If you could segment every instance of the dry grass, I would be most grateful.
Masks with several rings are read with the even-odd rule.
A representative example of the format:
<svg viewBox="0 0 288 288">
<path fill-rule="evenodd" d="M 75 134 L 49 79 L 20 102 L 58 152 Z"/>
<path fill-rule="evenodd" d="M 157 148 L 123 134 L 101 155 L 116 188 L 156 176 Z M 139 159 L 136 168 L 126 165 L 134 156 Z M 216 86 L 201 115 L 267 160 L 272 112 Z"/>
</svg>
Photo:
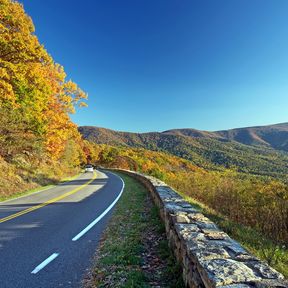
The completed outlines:
<svg viewBox="0 0 288 288">
<path fill-rule="evenodd" d="M 179 288 L 184 287 L 182 280 L 181 270 L 167 245 L 165 230 L 158 214 L 158 211 L 152 202 L 145 187 L 135 180 L 126 175 L 121 175 L 125 182 L 125 190 L 117 205 L 103 237 L 95 259 L 95 265 L 91 272 L 85 280 L 85 288 L 116 287 L 138 287 Z"/>
<path fill-rule="evenodd" d="M 33 167 L 25 167 L 18 165 L 6 162 L 0 156 L 0 202 L 8 199 L 17 197 L 21 195 L 30 193 L 34 192 L 38 189 L 48 185 L 54 185 L 58 183 L 64 178 L 77 174 L 80 170 L 77 168 L 74 169 L 62 167 L 57 163 L 41 163 L 37 168 Z"/>
</svg>

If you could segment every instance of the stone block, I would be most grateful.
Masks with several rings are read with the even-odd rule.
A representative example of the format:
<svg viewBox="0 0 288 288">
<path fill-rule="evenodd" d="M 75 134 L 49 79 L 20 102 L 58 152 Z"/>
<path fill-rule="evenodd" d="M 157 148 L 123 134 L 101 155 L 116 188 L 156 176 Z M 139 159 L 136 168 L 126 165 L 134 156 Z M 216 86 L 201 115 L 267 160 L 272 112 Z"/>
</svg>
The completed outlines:
<svg viewBox="0 0 288 288">
<path fill-rule="evenodd" d="M 193 224 L 189 224 L 177 223 L 176 225 L 175 223 L 175 228 L 176 232 L 181 239 L 188 241 L 192 240 L 196 240 L 197 236 L 197 235 L 202 234 L 203 237 L 205 237 L 203 233 L 201 233 L 201 232 L 197 225 Z M 204 239 L 205 241 L 205 238 Z"/>
<path fill-rule="evenodd" d="M 222 231 L 221 231 L 218 229 L 201 229 L 204 234 L 208 239 L 215 240 L 222 240 L 227 239 L 230 237 L 227 234 Z"/>
<path fill-rule="evenodd" d="M 254 288 L 254 285 L 244 284 L 238 283 L 240 284 L 235 284 L 220 286 L 217 287 L 221 288 Z"/>
<path fill-rule="evenodd" d="M 259 288 L 288 288 L 288 281 L 286 280 L 275 280 L 266 279 L 268 280 L 264 280 L 253 282 L 254 287 Z"/>
<path fill-rule="evenodd" d="M 192 213 L 196 212 L 194 211 L 196 210 L 191 207 L 193 206 L 183 205 L 183 203 L 167 202 L 164 206 L 166 210 L 170 213 L 175 214 L 177 212 L 181 212 Z"/>
<path fill-rule="evenodd" d="M 224 248 L 218 245 L 215 245 L 209 241 L 206 241 L 206 242 L 194 244 L 194 246 L 190 241 L 187 245 L 188 250 L 194 257 L 195 258 L 201 260 L 222 259 L 226 259 L 230 258 L 230 256 Z"/>
<path fill-rule="evenodd" d="M 201 277 L 205 285 L 214 287 L 216 286 L 220 286 L 232 284 L 249 282 L 254 281 L 262 279 L 256 275 L 252 269 L 248 267 L 243 263 L 230 259 L 221 259 L 203 260 L 199 259 L 199 263 L 200 267 L 199 268 Z"/>
<path fill-rule="evenodd" d="M 202 214 L 201 214 L 202 216 L 199 215 L 194 217 L 194 218 L 197 222 L 198 227 L 202 229 L 214 229 L 214 230 L 218 229 L 217 225 L 215 224 L 207 218 Z"/>
<path fill-rule="evenodd" d="M 245 262 L 246 265 L 255 271 L 256 274 L 260 277 L 266 279 L 284 279 L 284 276 L 271 267 L 266 263 L 258 260 L 259 261 L 249 261 Z"/>
</svg>

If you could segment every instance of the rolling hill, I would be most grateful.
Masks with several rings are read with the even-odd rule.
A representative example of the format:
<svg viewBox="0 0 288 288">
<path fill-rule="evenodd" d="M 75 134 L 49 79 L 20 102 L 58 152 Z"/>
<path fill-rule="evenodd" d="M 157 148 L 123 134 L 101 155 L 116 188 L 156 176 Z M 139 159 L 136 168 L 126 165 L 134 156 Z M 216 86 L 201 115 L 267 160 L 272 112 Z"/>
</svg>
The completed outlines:
<svg viewBox="0 0 288 288">
<path fill-rule="evenodd" d="M 288 151 L 288 123 L 282 123 L 273 125 L 252 127 L 231 129 L 232 130 L 225 130 L 213 132 L 202 131 L 193 129 L 179 129 L 169 130 L 162 133 L 165 133 L 193 137 L 208 138 L 212 138 L 220 140 L 235 141 L 243 144 L 257 146 L 264 146 L 273 148 L 279 150 Z"/>
<path fill-rule="evenodd" d="M 98 144 L 106 144 L 114 146 L 142 148 L 155 151 L 161 151 L 175 155 L 182 158 L 190 160 L 193 164 L 206 169 L 236 168 L 240 172 L 284 178 L 285 179 L 288 173 L 288 123 L 256 127 L 241 128 L 223 131 L 210 132 L 193 129 L 175 129 L 162 132 L 139 133 L 121 132 L 90 126 L 85 126 L 79 127 L 79 131 L 85 139 Z"/>
</svg>

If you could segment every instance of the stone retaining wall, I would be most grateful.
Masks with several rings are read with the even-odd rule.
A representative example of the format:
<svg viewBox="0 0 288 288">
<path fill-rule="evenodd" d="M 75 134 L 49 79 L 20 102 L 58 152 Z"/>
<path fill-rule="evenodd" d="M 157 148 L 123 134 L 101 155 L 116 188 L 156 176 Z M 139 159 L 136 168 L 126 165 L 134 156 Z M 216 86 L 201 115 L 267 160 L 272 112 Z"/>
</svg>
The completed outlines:
<svg viewBox="0 0 288 288">
<path fill-rule="evenodd" d="M 187 287 L 204 287 L 249 288 L 288 287 L 288 283 L 281 274 L 246 251 L 239 243 L 232 239 L 225 233 L 217 228 L 215 224 L 194 208 L 169 186 L 163 182 L 155 178 L 131 171 L 123 170 L 118 170 L 135 178 L 145 185 L 150 192 L 153 199 L 160 211 L 160 215 L 165 224 L 166 232 L 169 243 L 177 259 L 181 263 L 183 270 L 183 278 Z"/>
</svg>

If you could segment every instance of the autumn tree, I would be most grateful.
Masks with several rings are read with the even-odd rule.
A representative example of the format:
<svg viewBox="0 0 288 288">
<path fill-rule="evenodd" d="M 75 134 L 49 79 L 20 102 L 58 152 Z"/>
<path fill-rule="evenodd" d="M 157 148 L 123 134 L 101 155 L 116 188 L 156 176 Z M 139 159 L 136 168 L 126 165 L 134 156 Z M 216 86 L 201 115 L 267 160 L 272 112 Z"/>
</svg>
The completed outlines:
<svg viewBox="0 0 288 288">
<path fill-rule="evenodd" d="M 27 143 L 40 143 L 51 159 L 57 160 L 64 156 L 67 147 L 71 150 L 71 141 L 75 142 L 74 148 L 79 149 L 83 146 L 82 139 L 75 124 L 71 122 L 69 115 L 75 112 L 75 105 L 86 106 L 82 101 L 88 97 L 74 82 L 66 80 L 66 75 L 62 66 L 54 62 L 52 58 L 38 41 L 32 20 L 25 12 L 22 5 L 16 1 L 6 0 L 0 0 L 0 129 L 1 135 L 0 142 L 4 146 L 10 142 L 15 144 L 11 150 L 1 149 L 0 152 L 3 157 L 17 153 L 21 153 L 21 144 L 23 149 Z"/>
</svg>

